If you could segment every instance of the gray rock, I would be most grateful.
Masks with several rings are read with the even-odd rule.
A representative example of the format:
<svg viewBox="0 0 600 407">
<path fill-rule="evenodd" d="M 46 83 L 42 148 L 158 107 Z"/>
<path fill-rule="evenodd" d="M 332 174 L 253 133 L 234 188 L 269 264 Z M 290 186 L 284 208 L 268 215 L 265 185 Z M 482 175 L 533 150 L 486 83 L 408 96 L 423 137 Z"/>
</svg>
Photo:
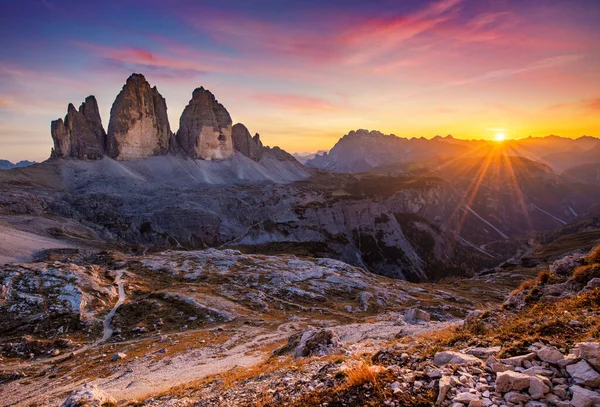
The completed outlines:
<svg viewBox="0 0 600 407">
<path fill-rule="evenodd" d="M 85 384 L 82 388 L 73 392 L 64 402 L 61 407 L 79 407 L 83 406 L 90 407 L 99 407 L 110 404 L 116 405 L 116 400 L 106 393 L 95 386 L 96 385 Z"/>
<path fill-rule="evenodd" d="M 496 346 L 492 347 L 477 347 L 468 349 L 464 351 L 466 353 L 481 358 L 487 358 L 491 356 L 495 355 L 501 351 L 501 347 L 499 346 Z"/>
<path fill-rule="evenodd" d="M 564 359 L 564 355 L 560 351 L 553 347 L 547 346 L 543 346 L 535 352 L 538 358 L 543 361 L 548 363 L 557 364 L 560 360 Z"/>
<path fill-rule="evenodd" d="M 451 376 L 442 376 L 439 381 L 439 390 L 438 397 L 436 403 L 438 405 L 442 404 L 446 398 L 447 394 L 451 387 Z"/>
<path fill-rule="evenodd" d="M 180 127 L 175 138 L 185 154 L 193 158 L 207 160 L 218 160 L 230 157 L 235 154 L 232 139 L 232 120 L 224 106 L 218 102 L 213 94 L 201 86 L 193 91 L 192 98 L 184 110 L 180 120 Z"/>
<path fill-rule="evenodd" d="M 60 119 L 56 120 L 51 123 L 51 133 L 54 145 L 51 155 L 52 158 L 71 158 L 85 160 L 91 160 L 100 159 L 104 156 L 106 141 L 106 134 L 103 128 L 100 116 L 97 102 L 94 96 L 89 96 L 77 111 L 72 104 L 68 104 L 68 112 L 64 119 Z"/>
<path fill-rule="evenodd" d="M 257 133 L 253 138 L 247 128 L 242 123 L 236 123 L 232 129 L 232 140 L 234 149 L 246 156 L 255 161 L 260 161 L 263 155 L 263 146 L 259 136 Z"/>
<path fill-rule="evenodd" d="M 579 343 L 578 345 L 577 356 L 586 360 L 587 364 L 588 363 L 598 371 L 600 371 L 600 344 L 596 342 L 586 342 L 584 343 Z"/>
<path fill-rule="evenodd" d="M 302 332 L 291 336 L 288 341 L 288 344 L 273 353 L 280 355 L 293 351 L 295 358 L 315 356 L 323 356 L 329 354 L 338 346 L 339 340 L 336 334 L 331 329 L 311 329 L 309 328 Z"/>
<path fill-rule="evenodd" d="M 594 387 L 600 387 L 600 374 L 593 369 L 585 360 L 581 360 L 581 361 L 575 364 L 566 367 L 568 374 L 574 379 L 577 384 Z"/>
<path fill-rule="evenodd" d="M 546 384 L 544 380 L 536 376 L 531 376 L 529 383 L 529 393 L 533 399 L 538 400 L 544 398 L 545 394 L 550 393 L 550 387 Z"/>
<path fill-rule="evenodd" d="M 114 354 L 113 355 L 111 360 L 114 362 L 118 361 L 119 360 L 125 359 L 128 356 L 124 353 L 119 352 Z"/>
<path fill-rule="evenodd" d="M 117 97 L 111 109 L 107 138 L 107 155 L 116 160 L 129 160 L 140 159 L 168 153 L 172 135 L 168 119 L 166 102 L 155 86 L 153 89 L 142 74 L 132 74 Z"/>
<path fill-rule="evenodd" d="M 501 360 L 502 363 L 516 367 L 522 367 L 524 361 L 530 361 L 535 359 L 537 355 L 534 353 L 530 353 L 525 355 L 521 355 Z"/>
<path fill-rule="evenodd" d="M 600 404 L 600 393 L 577 386 L 572 386 L 570 390 L 571 390 L 572 394 L 571 405 L 574 407 L 591 407 Z"/>
<path fill-rule="evenodd" d="M 530 376 L 521 373 L 509 371 L 498 373 L 496 381 L 496 391 L 503 393 L 508 392 L 513 390 L 518 391 L 522 390 L 529 387 L 530 383 Z"/>
<path fill-rule="evenodd" d="M 504 398 L 507 402 L 517 404 L 523 402 L 527 402 L 531 400 L 531 396 L 519 392 L 511 391 L 504 395 Z"/>
<path fill-rule="evenodd" d="M 444 351 L 442 352 L 438 352 L 434 357 L 434 364 L 441 366 L 448 364 L 459 365 L 483 365 L 482 361 L 474 356 L 452 351 Z"/>
<path fill-rule="evenodd" d="M 411 324 L 415 324 L 421 322 L 430 322 L 431 318 L 430 314 L 416 307 L 414 307 L 406 310 L 403 317 L 404 321 Z"/>
<path fill-rule="evenodd" d="M 460 392 L 462 393 L 458 393 L 453 399 L 453 402 L 463 403 L 466 404 L 471 402 L 472 401 L 476 400 L 480 400 L 480 397 L 478 395 L 468 392 Z"/>
</svg>

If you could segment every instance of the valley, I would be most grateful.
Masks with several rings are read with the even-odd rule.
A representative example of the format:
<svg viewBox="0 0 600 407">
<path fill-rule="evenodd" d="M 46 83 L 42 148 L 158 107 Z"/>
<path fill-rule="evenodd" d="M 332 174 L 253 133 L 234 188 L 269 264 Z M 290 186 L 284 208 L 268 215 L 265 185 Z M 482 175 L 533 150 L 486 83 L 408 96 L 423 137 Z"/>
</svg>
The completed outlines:
<svg viewBox="0 0 600 407">
<path fill-rule="evenodd" d="M 543 150 L 556 155 L 566 144 L 600 145 L 598 139 L 531 138 L 502 142 L 442 138 L 408 139 L 358 129 L 343 137 L 329 152 L 306 158 L 306 166 L 278 147 L 267 147 L 241 123 L 234 125 L 227 109 L 204 87 L 194 90 L 175 133 L 168 123 L 165 98 L 140 73 L 130 76 L 112 107 L 108 132 L 103 128 L 96 99 L 90 95 L 78 110 L 70 104 L 66 118 L 52 122 L 51 133 L 55 146 L 47 162 L 0 172 L 0 406 L 288 406 L 353 405 L 488 407 L 506 405 L 592 407 L 596 401 L 594 367 L 598 336 L 598 246 L 600 242 L 600 187 L 585 165 L 559 172 L 569 161 L 561 157 L 559 165 L 534 157 Z M 526 386 L 506 388 L 504 375 L 531 373 Z"/>
</svg>

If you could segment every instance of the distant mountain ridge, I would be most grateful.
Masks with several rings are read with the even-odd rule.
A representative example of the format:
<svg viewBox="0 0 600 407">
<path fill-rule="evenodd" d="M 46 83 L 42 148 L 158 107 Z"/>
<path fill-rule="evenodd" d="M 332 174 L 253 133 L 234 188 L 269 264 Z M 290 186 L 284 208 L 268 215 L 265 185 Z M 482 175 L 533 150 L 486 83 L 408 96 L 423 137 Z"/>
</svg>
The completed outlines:
<svg viewBox="0 0 600 407">
<path fill-rule="evenodd" d="M 436 156 L 459 155 L 467 151 L 462 145 L 449 142 L 448 139 L 436 138 L 430 140 L 423 138 L 415 138 L 411 139 L 401 138 L 394 135 L 386 135 L 378 131 L 370 131 L 362 129 L 350 132 L 339 140 L 329 153 L 325 153 L 307 161 L 306 166 L 348 173 L 357 172 L 366 172 L 374 168 L 388 164 L 432 158 Z"/>
<path fill-rule="evenodd" d="M 523 157 L 546 164 L 558 173 L 577 165 L 600 162 L 600 139 L 588 135 L 575 139 L 561 137 L 553 135 L 542 137 L 531 137 L 515 140 L 507 140 L 501 143 L 489 140 L 467 140 L 457 139 L 451 136 L 437 136 L 431 139 L 421 138 L 404 138 L 393 135 L 386 135 L 378 131 L 371 131 L 360 129 L 349 133 L 340 139 L 328 153 L 320 154 L 308 160 L 305 165 L 310 167 L 348 173 L 368 172 L 376 168 L 392 164 L 412 162 L 437 158 L 461 157 L 482 155 L 482 151 L 491 151 L 501 146 L 505 154 Z"/>
<path fill-rule="evenodd" d="M 7 170 L 17 168 L 21 168 L 37 164 L 36 162 L 25 160 L 20 161 L 15 164 L 7 160 L 1 159 L 0 160 L 0 170 Z"/>
<path fill-rule="evenodd" d="M 309 160 L 314 158 L 318 155 L 322 155 L 328 152 L 328 150 L 319 150 L 318 152 L 312 153 L 305 152 L 295 153 L 293 155 L 297 160 L 303 164 L 304 164 Z"/>
</svg>

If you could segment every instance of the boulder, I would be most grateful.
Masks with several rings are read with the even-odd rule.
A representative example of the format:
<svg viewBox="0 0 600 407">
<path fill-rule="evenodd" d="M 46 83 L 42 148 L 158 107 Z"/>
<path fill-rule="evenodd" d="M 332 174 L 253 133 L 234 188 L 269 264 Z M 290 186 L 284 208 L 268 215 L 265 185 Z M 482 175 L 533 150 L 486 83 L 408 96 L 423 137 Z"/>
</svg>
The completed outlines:
<svg viewBox="0 0 600 407">
<path fill-rule="evenodd" d="M 169 145 L 172 141 L 172 135 L 168 119 L 166 101 L 158 91 L 156 87 L 151 88 L 145 77 L 140 74 L 132 74 L 117 97 L 111 109 L 107 138 L 107 155 L 116 160 L 126 160 L 141 159 L 159 155 L 163 155 L 169 152 Z"/>
<path fill-rule="evenodd" d="M 547 346 L 542 346 L 541 348 L 535 351 L 539 359 L 545 362 L 556 364 L 563 359 L 564 359 L 564 355 L 560 351 L 553 347 Z"/>
<path fill-rule="evenodd" d="M 506 401 L 510 403 L 517 404 L 518 404 L 522 402 L 524 403 L 529 401 L 532 399 L 529 395 L 518 392 L 512 391 L 508 392 L 504 395 L 505 402 Z"/>
<path fill-rule="evenodd" d="M 434 356 L 434 364 L 441 366 L 449 364 L 456 365 L 483 365 L 483 362 L 481 360 L 474 356 L 452 351 L 445 351 L 439 352 Z"/>
<path fill-rule="evenodd" d="M 546 382 L 539 377 L 535 376 L 531 376 L 529 380 L 529 393 L 533 399 L 538 400 L 544 398 L 545 394 L 550 393 L 550 388 Z"/>
<path fill-rule="evenodd" d="M 111 404 L 116 406 L 116 400 L 106 393 L 95 386 L 90 384 L 85 384 L 82 388 L 73 392 L 64 402 L 61 407 L 102 407 Z"/>
<path fill-rule="evenodd" d="M 224 106 L 218 102 L 213 94 L 201 86 L 193 91 L 192 98 L 184 110 L 180 120 L 180 125 L 176 137 L 177 142 L 185 154 L 195 159 L 212 160 L 225 159 L 234 155 L 234 150 L 232 138 L 232 120 Z"/>
<path fill-rule="evenodd" d="M 416 324 L 422 322 L 430 322 L 431 318 L 430 314 L 416 307 L 414 307 L 406 310 L 403 317 L 404 321 L 410 324 Z"/>
<path fill-rule="evenodd" d="M 600 404 L 600 393 L 575 385 L 570 388 L 572 394 L 571 405 L 574 407 L 591 407 Z"/>
<path fill-rule="evenodd" d="M 581 358 L 585 359 L 587 363 L 588 363 L 598 371 L 600 371 L 600 344 L 596 342 L 586 342 L 584 343 L 579 343 L 576 355 Z"/>
<path fill-rule="evenodd" d="M 128 356 L 124 353 L 119 352 L 114 354 L 113 355 L 111 360 L 114 362 L 118 361 L 119 360 L 125 359 Z"/>
<path fill-rule="evenodd" d="M 442 404 L 446 398 L 447 394 L 451 387 L 451 376 L 442 376 L 439 381 L 439 388 L 438 397 L 436 403 L 438 405 Z"/>
<path fill-rule="evenodd" d="M 501 347 L 499 346 L 496 346 L 492 347 L 478 347 L 466 349 L 464 352 L 471 355 L 481 358 L 489 358 L 489 357 L 497 354 L 501 351 Z"/>
<path fill-rule="evenodd" d="M 466 404 L 470 403 L 472 401 L 480 400 L 480 398 L 478 395 L 468 392 L 462 392 L 458 394 L 453 398 L 453 402 L 456 402 Z"/>
<path fill-rule="evenodd" d="M 581 360 L 580 362 L 567 366 L 566 369 L 570 376 L 574 379 L 577 384 L 593 387 L 600 387 L 600 374 L 593 369 L 585 360 Z"/>
<path fill-rule="evenodd" d="M 332 352 L 338 346 L 338 337 L 331 329 L 314 329 L 310 328 L 290 336 L 287 344 L 282 347 L 275 350 L 273 354 L 278 356 L 294 352 L 295 358 L 314 356 L 323 356 Z"/>
<path fill-rule="evenodd" d="M 503 393 L 511 391 L 520 391 L 524 389 L 529 387 L 530 383 L 530 376 L 520 373 L 511 371 L 507 371 L 498 373 L 496 381 L 496 391 Z"/>
<path fill-rule="evenodd" d="M 54 144 L 51 154 L 51 158 L 71 158 L 83 160 L 93 160 L 100 159 L 105 155 L 106 133 L 102 125 L 97 102 L 94 96 L 88 96 L 77 111 L 72 103 L 68 105 L 67 114 L 64 119 L 60 119 L 56 120 L 51 123 L 51 134 Z"/>
<path fill-rule="evenodd" d="M 234 149 L 249 158 L 257 162 L 260 161 L 263 155 L 263 145 L 258 134 L 256 134 L 253 138 L 247 128 L 242 123 L 236 123 L 232 129 L 232 140 Z"/>
<path fill-rule="evenodd" d="M 521 355 L 501 360 L 502 363 L 515 367 L 522 367 L 524 361 L 530 361 L 535 359 L 537 355 L 534 353 L 530 353 L 525 355 Z"/>
<path fill-rule="evenodd" d="M 317 330 L 307 330 L 302 335 L 298 346 L 295 352 L 295 357 L 322 356 L 330 353 L 332 349 L 336 347 L 338 343 L 337 335 L 331 330 L 327 329 L 321 329 Z"/>
</svg>

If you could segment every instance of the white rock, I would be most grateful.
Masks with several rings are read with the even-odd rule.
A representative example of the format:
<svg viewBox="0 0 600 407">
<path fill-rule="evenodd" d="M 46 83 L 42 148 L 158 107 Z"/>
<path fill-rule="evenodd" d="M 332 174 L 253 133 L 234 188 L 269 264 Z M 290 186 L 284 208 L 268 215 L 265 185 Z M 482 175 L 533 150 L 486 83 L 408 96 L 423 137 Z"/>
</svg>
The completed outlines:
<svg viewBox="0 0 600 407">
<path fill-rule="evenodd" d="M 82 406 L 93 407 L 100 407 L 111 402 L 116 405 L 116 400 L 102 390 L 98 389 L 95 385 L 85 384 L 82 388 L 73 392 L 64 402 L 61 407 L 78 407 Z"/>
</svg>

